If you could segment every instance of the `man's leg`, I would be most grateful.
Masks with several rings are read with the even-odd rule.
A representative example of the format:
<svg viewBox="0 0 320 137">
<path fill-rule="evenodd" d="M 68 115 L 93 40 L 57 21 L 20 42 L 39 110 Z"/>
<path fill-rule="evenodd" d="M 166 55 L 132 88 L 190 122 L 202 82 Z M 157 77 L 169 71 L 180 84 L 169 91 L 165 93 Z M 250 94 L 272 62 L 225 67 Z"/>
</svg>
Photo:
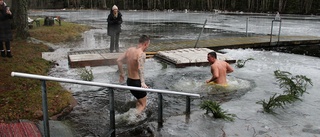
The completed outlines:
<svg viewBox="0 0 320 137">
<path fill-rule="evenodd" d="M 147 101 L 147 96 L 144 97 L 137 100 L 136 107 L 138 111 L 139 114 L 145 109 Z"/>
</svg>

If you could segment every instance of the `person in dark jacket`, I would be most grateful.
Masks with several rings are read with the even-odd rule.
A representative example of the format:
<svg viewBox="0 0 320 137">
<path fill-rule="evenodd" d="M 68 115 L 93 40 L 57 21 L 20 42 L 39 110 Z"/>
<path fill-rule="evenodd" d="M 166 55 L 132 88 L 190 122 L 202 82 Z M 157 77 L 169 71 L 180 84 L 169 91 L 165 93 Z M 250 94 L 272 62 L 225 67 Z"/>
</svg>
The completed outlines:
<svg viewBox="0 0 320 137">
<path fill-rule="evenodd" d="M 118 7 L 115 5 L 114 5 L 111 10 L 110 14 L 109 14 L 107 19 L 108 25 L 108 35 L 111 36 L 110 45 L 110 50 L 111 54 L 115 49 L 117 53 L 118 51 L 119 53 L 119 37 L 121 30 L 122 18 L 122 14 L 118 11 Z"/>
<path fill-rule="evenodd" d="M 10 48 L 10 42 L 12 39 L 11 23 L 10 19 L 14 18 L 13 17 L 11 12 L 9 8 L 5 3 L 3 0 L 0 0 L 0 47 L 1 55 L 2 57 L 6 57 L 6 56 L 11 58 L 12 56 Z M 3 44 L 4 43 L 5 43 L 6 51 L 6 53 L 4 49 Z"/>
</svg>

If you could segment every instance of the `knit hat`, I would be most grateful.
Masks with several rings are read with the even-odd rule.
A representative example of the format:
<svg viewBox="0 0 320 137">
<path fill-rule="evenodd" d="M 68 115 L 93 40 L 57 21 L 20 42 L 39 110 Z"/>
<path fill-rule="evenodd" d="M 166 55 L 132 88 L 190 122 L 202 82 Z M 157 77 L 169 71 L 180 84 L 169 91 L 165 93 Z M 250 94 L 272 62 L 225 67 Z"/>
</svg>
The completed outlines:
<svg viewBox="0 0 320 137">
<path fill-rule="evenodd" d="M 112 8 L 112 10 L 118 10 L 118 8 L 115 4 Z"/>
</svg>

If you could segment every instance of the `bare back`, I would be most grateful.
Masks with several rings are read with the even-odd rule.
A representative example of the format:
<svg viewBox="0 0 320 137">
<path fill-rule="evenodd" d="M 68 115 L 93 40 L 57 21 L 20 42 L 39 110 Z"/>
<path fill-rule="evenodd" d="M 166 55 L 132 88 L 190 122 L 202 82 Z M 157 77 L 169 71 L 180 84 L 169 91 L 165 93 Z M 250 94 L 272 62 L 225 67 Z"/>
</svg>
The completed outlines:
<svg viewBox="0 0 320 137">
<path fill-rule="evenodd" d="M 216 78 L 214 82 L 218 84 L 227 84 L 226 77 L 227 73 L 229 73 L 233 71 L 233 70 L 227 62 L 219 60 L 216 60 L 211 66 L 211 72 Z"/>
<path fill-rule="evenodd" d="M 135 79 L 140 79 L 139 73 L 139 69 L 141 66 L 140 62 L 139 64 L 139 58 L 141 61 L 141 58 L 145 59 L 145 54 L 140 48 L 134 47 L 129 48 L 126 52 L 125 55 L 128 71 L 127 76 L 128 74 L 128 78 Z"/>
</svg>

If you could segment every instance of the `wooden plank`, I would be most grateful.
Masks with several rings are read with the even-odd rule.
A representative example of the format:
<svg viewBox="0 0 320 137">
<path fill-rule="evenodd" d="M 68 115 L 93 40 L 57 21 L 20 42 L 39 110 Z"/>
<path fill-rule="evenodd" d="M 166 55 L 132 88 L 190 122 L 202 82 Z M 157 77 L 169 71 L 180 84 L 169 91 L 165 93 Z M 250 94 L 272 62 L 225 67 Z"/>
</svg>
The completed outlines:
<svg viewBox="0 0 320 137">
<path fill-rule="evenodd" d="M 117 62 L 116 61 L 118 57 L 122 54 L 124 53 L 105 53 L 100 55 L 104 58 L 105 62 L 105 65 L 117 65 Z"/>
<path fill-rule="evenodd" d="M 101 55 L 97 54 L 78 54 L 76 55 L 70 55 L 68 56 L 69 62 L 69 66 L 72 68 L 80 67 L 91 66 L 98 66 L 105 65 L 105 60 Z"/>
<path fill-rule="evenodd" d="M 0 137 L 40 137 L 42 136 L 40 131 L 35 124 L 36 123 L 30 122 L 14 122 L 12 123 L 0 123 Z"/>
<path fill-rule="evenodd" d="M 104 53 L 102 54 L 85 54 L 69 55 L 68 58 L 69 62 L 69 66 L 72 68 L 80 67 L 91 66 L 91 67 L 98 66 L 110 65 L 114 65 L 118 64 L 116 62 L 117 58 L 123 53 Z"/>
<path fill-rule="evenodd" d="M 156 57 L 161 58 L 159 59 L 164 60 L 173 64 L 177 67 L 196 66 L 202 66 L 209 65 L 208 61 L 207 60 L 207 55 L 208 53 L 214 51 L 207 48 L 187 48 L 185 49 L 181 49 L 165 51 L 159 51 L 157 55 L 156 53 Z M 219 60 L 232 60 L 231 58 L 226 56 L 226 55 L 219 53 L 217 53 L 217 56 Z"/>
</svg>

